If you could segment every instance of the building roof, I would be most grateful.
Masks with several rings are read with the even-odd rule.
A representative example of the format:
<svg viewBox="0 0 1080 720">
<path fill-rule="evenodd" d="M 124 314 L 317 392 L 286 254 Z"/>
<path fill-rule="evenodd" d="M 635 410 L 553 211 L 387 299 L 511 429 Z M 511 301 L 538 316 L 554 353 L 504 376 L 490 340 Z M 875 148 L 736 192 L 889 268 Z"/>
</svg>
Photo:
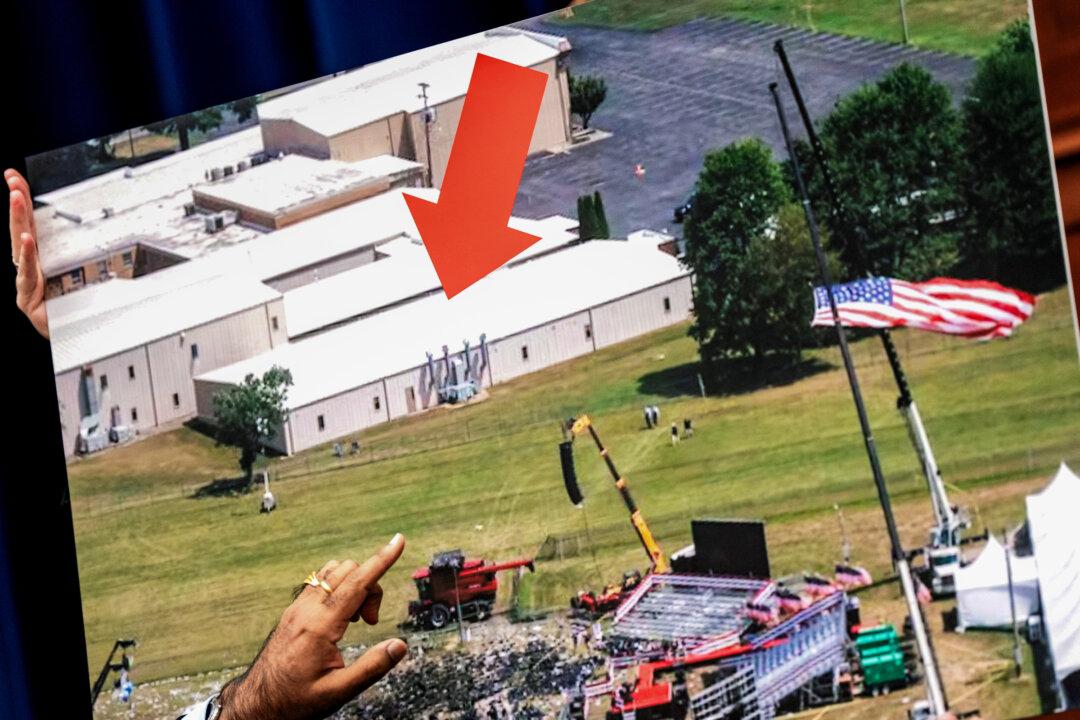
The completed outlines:
<svg viewBox="0 0 1080 720">
<path fill-rule="evenodd" d="M 211 277 L 244 275 L 259 281 L 266 281 L 367 246 L 376 245 L 402 235 L 418 235 L 399 188 L 342 207 L 274 232 L 257 235 L 255 239 L 135 279 L 115 279 L 88 287 L 78 292 L 52 298 L 45 302 L 51 328 L 94 314 L 117 308 Z M 411 193 L 430 199 L 437 198 L 437 191 L 425 189 L 410 189 Z"/>
<path fill-rule="evenodd" d="M 333 136 L 401 112 L 414 113 L 422 109 L 418 83 L 429 83 L 427 91 L 430 105 L 437 105 L 465 95 L 477 52 L 529 68 L 556 57 L 570 46 L 565 38 L 509 29 L 498 31 L 476 34 L 374 63 L 262 103 L 257 108 L 261 120 L 274 119 L 292 120 L 325 136 Z"/>
<path fill-rule="evenodd" d="M 319 160 L 295 154 L 266 162 L 241 173 L 234 174 L 222 180 L 196 188 L 199 194 L 238 209 L 249 209 L 269 216 L 278 217 L 289 214 L 313 202 L 338 196 L 385 179 L 424 167 L 419 163 L 389 155 L 382 155 L 355 162 L 345 162 L 334 160 Z"/>
<path fill-rule="evenodd" d="M 279 292 L 242 274 L 232 277 L 217 277 L 199 280 L 185 286 L 173 288 L 155 295 L 143 297 L 133 303 L 97 312 L 83 312 L 78 318 L 50 327 L 54 371 L 58 373 L 86 365 L 121 352 L 267 302 L 280 296 Z"/>
<path fill-rule="evenodd" d="M 240 131 L 138 166 L 119 169 L 34 197 L 39 206 L 35 211 L 43 270 L 47 276 L 54 276 L 106 255 L 112 254 L 141 242 L 186 257 L 192 257 L 221 247 L 251 239 L 259 232 L 242 226 L 230 226 L 215 234 L 205 234 L 201 217 L 184 217 L 183 205 L 191 200 L 190 188 L 204 182 L 207 169 L 237 164 L 263 149 L 260 129 L 256 127 Z"/>
<path fill-rule="evenodd" d="M 275 364 L 290 369 L 295 385 L 289 389 L 288 406 L 298 408 L 418 366 L 425 362 L 425 353 L 446 344 L 457 348 L 465 338 L 475 344 L 483 332 L 490 342 L 689 274 L 675 258 L 656 249 L 653 241 L 604 240 L 585 243 L 492 273 L 450 300 L 440 293 L 277 348 L 269 352 L 201 375 L 200 380 L 223 383 L 240 383 L 248 373 L 261 374 Z"/>
<path fill-rule="evenodd" d="M 378 247 L 379 260 L 286 292 L 284 298 L 289 337 L 296 337 L 352 319 L 361 317 L 410 299 L 437 291 L 441 288 L 441 282 L 420 239 L 404 236 Z M 541 220 L 511 217 L 509 226 L 540 237 L 539 241 L 516 256 L 511 262 L 516 263 L 566 247 L 577 240 L 577 220 L 555 215 Z"/>
</svg>

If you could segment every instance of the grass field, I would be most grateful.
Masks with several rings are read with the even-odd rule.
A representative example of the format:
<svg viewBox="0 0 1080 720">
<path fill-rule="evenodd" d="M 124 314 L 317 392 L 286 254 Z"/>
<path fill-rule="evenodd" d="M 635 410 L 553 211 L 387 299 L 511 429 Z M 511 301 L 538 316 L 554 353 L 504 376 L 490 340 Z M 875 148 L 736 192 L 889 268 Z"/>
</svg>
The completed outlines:
<svg viewBox="0 0 1080 720">
<path fill-rule="evenodd" d="M 642 30 L 655 30 L 679 24 L 696 18 L 720 16 L 808 27 L 814 30 L 863 37 L 890 42 L 902 42 L 902 33 L 898 0 L 690 0 L 675 3 L 664 0 L 594 0 L 574 8 L 573 15 L 562 22 Z M 1010 22 L 1027 16 L 1027 3 L 1023 0 L 905 0 L 910 43 L 919 47 L 977 56 L 992 45 L 997 34 Z"/>
<path fill-rule="evenodd" d="M 303 576 L 330 558 L 363 557 L 400 530 L 408 536 L 407 554 L 385 581 L 384 622 L 374 629 L 356 628 L 347 640 L 364 641 L 393 632 L 415 590 L 407 575 L 436 551 L 456 547 L 494 560 L 534 552 L 549 535 L 581 535 L 593 541 L 581 555 L 539 564 L 523 593 L 533 607 L 561 607 L 579 587 L 599 585 L 644 562 L 621 504 L 593 448 L 578 448 L 578 469 L 588 501 L 582 511 L 569 505 L 562 486 L 556 449 L 559 419 L 588 410 L 668 553 L 688 542 L 691 517 L 710 516 L 765 518 L 775 574 L 806 570 L 830 571 L 840 546 L 832 503 L 844 506 L 858 559 L 879 576 L 887 571 L 885 539 L 849 393 L 834 349 L 819 353 L 825 370 L 789 384 L 739 394 L 698 397 L 694 375 L 696 348 L 679 325 L 494 388 L 486 402 L 407 418 L 363 433 L 364 452 L 356 458 L 335 459 L 327 447 L 270 462 L 280 509 L 269 517 L 256 512 L 258 496 L 191 498 L 200 485 L 237 474 L 234 453 L 187 429 L 164 433 L 68 466 L 91 667 L 100 663 L 115 637 L 135 635 L 140 681 L 234 665 L 249 660 Z M 975 506 L 977 522 L 996 531 L 1023 516 L 1023 495 L 1041 487 L 1062 458 L 1080 465 L 1080 372 L 1066 293 L 1044 295 L 1031 321 L 1012 340 L 978 343 L 904 331 L 896 336 L 945 476 L 961 502 Z M 930 516 L 926 492 L 895 403 L 891 375 L 875 338 L 853 346 L 883 462 L 907 544 L 921 545 Z M 672 448 L 665 430 L 644 431 L 639 408 L 646 402 L 659 403 L 666 422 L 693 416 L 697 437 Z"/>
</svg>

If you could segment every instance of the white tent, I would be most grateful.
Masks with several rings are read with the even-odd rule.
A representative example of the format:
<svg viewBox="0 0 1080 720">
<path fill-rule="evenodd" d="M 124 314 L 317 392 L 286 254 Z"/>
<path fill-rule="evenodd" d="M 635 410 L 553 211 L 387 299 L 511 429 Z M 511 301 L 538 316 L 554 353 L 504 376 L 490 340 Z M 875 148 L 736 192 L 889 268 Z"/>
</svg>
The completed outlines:
<svg viewBox="0 0 1080 720">
<path fill-rule="evenodd" d="M 1080 669 L 1080 479 L 1063 462 L 1054 478 L 1042 492 L 1027 497 L 1027 512 L 1039 585 L 1043 619 L 1058 680 Z"/>
<path fill-rule="evenodd" d="M 958 617 L 958 630 L 970 628 L 1009 627 L 1012 621 L 1012 612 L 1010 606 L 1006 548 L 991 535 L 980 556 L 975 561 L 959 570 L 955 576 Z M 1018 557 L 1014 555 L 1010 558 L 1016 618 L 1019 623 L 1039 610 L 1039 595 L 1035 561 L 1034 557 Z"/>
</svg>

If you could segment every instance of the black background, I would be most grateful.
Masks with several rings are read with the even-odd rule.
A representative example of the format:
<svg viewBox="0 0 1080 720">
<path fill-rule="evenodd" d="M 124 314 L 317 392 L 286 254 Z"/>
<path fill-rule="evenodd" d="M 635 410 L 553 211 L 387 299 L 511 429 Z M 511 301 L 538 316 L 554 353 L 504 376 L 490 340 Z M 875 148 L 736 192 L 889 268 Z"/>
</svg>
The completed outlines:
<svg viewBox="0 0 1080 720">
<path fill-rule="evenodd" d="M 0 165 L 25 170 L 23 157 L 316 77 L 546 12 L 564 3 L 551 0 L 353 2 L 314 0 L 303 2 L 71 2 L 27 0 L 0 8 L 0 32 L 3 36 Z M 0 483 L 0 718 L 89 718 L 88 680 L 76 560 L 49 346 L 14 307 L 14 268 L 5 262 L 5 282 L 10 294 L 5 316 L 3 474 Z M 116 562 L 122 563 L 124 548 L 118 545 Z M 93 658 L 95 671 L 104 658 Z"/>
</svg>

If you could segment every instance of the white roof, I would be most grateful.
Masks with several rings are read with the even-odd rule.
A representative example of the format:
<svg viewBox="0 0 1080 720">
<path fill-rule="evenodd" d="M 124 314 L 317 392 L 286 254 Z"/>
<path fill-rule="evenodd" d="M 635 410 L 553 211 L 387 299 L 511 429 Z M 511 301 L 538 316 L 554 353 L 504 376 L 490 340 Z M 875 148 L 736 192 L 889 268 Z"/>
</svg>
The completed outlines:
<svg viewBox="0 0 1080 720">
<path fill-rule="evenodd" d="M 46 305 L 50 329 L 85 316 L 120 307 L 211 277 L 245 275 L 259 281 L 265 281 L 346 253 L 404 235 L 418 236 L 400 188 L 339 208 L 271 233 L 259 234 L 255 240 L 234 246 L 134 279 L 116 279 L 47 300 Z M 433 200 L 437 197 L 437 191 L 412 188 L 410 193 Z"/>
<path fill-rule="evenodd" d="M 585 243 L 492 273 L 450 300 L 439 293 L 305 339 L 291 342 L 266 353 L 202 375 L 197 379 L 223 383 L 240 383 L 248 373 L 261 374 L 276 364 L 290 369 L 294 380 L 287 400 L 295 409 L 420 365 L 425 361 L 425 353 L 446 344 L 457 348 L 465 338 L 475 344 L 483 332 L 490 342 L 689 274 L 673 256 L 660 252 L 652 242 L 605 240 Z"/>
<path fill-rule="evenodd" d="M 570 49 L 566 38 L 508 30 L 477 34 L 378 62 L 262 103 L 258 107 L 259 119 L 291 119 L 325 136 L 332 136 L 400 112 L 415 113 L 422 109 L 418 83 L 429 83 L 427 91 L 430 105 L 436 105 L 465 95 L 477 52 L 529 68 L 558 56 L 561 50 Z"/>
<path fill-rule="evenodd" d="M 264 303 L 281 295 L 277 291 L 242 274 L 233 277 L 218 277 L 196 281 L 186 286 L 171 288 L 156 295 L 145 297 L 131 304 L 98 312 L 84 311 L 76 318 L 50 327 L 51 344 L 55 373 L 86 365 L 121 352 Z"/>
<path fill-rule="evenodd" d="M 1080 478 L 1062 462 L 1054 478 L 1044 490 L 1026 498 L 1027 513 L 1038 576 L 1043 618 L 1049 640 L 1056 673 L 1059 680 L 1080 669 L 1080 544 L 1077 540 L 1077 510 L 1080 506 Z"/>
<path fill-rule="evenodd" d="M 441 289 L 441 283 L 420 239 L 404 236 L 378 247 L 380 260 L 286 292 L 284 298 L 289 337 L 296 337 L 346 320 L 363 316 L 410 298 L 414 298 Z M 511 217 L 509 226 L 540 237 L 539 241 L 515 257 L 511 262 L 517 262 L 564 247 L 577 240 L 576 220 L 556 215 L 540 220 Z"/>
<path fill-rule="evenodd" d="M 1012 612 L 1009 595 L 1009 564 L 1011 568 L 1013 588 L 1013 601 L 1017 619 L 1021 621 L 1038 612 L 1039 604 L 1037 575 L 1034 557 L 1019 557 L 1014 555 L 1007 560 L 1005 547 L 991 535 L 982 551 L 976 560 L 960 569 L 955 575 L 956 594 L 960 625 L 965 628 L 1011 626 Z"/>
<path fill-rule="evenodd" d="M 214 183 L 198 187 L 198 194 L 219 200 L 230 206 L 238 206 L 277 216 L 317 200 L 338 195 L 386 178 L 423 167 L 420 163 L 388 155 L 383 155 L 355 162 L 345 162 L 334 160 L 319 160 L 296 154 L 272 160 Z"/>
<path fill-rule="evenodd" d="M 191 200 L 190 188 L 203 182 L 206 169 L 237 163 L 262 150 L 261 131 L 256 127 L 234 133 L 142 165 L 120 169 L 34 197 L 36 202 L 45 204 L 35 210 L 42 264 L 46 275 L 54 275 L 141 242 L 151 244 L 179 255 L 190 257 L 256 236 L 259 232 L 242 226 L 231 226 L 213 235 L 204 233 L 201 217 L 184 217 L 182 207 Z M 112 211 L 111 217 L 103 217 L 106 207 Z M 82 220 L 58 216 L 57 211 Z"/>
</svg>

